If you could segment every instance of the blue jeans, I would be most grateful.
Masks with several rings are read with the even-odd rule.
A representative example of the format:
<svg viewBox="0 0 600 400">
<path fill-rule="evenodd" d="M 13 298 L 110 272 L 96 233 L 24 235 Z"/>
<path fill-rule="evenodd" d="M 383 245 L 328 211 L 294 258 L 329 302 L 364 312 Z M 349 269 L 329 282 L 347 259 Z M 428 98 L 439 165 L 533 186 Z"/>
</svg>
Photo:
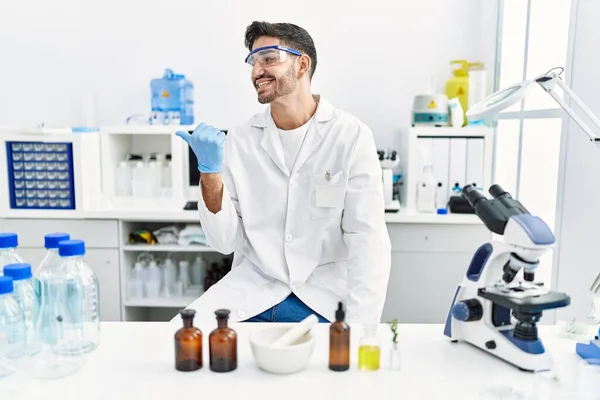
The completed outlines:
<svg viewBox="0 0 600 400">
<path fill-rule="evenodd" d="M 330 322 L 314 311 L 302 302 L 297 296 L 292 293 L 288 297 L 278 304 L 255 316 L 243 322 L 299 322 L 314 313 L 318 318 L 320 323 L 326 323 Z"/>
</svg>

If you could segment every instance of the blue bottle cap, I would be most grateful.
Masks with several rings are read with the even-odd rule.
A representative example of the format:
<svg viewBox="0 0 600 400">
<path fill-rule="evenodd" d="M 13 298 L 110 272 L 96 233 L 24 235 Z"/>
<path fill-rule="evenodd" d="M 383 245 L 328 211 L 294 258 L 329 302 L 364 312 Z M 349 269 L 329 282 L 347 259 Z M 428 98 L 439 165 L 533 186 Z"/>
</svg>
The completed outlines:
<svg viewBox="0 0 600 400">
<path fill-rule="evenodd" d="M 0 233 L 0 248 L 14 248 L 18 246 L 18 237 L 16 233 Z"/>
<path fill-rule="evenodd" d="M 31 265 L 26 263 L 21 263 L 19 264 L 11 264 L 5 265 L 3 270 L 5 276 L 12 277 L 13 281 L 17 281 L 32 278 Z"/>
<path fill-rule="evenodd" d="M 437 214 L 444 215 L 448 214 L 448 210 L 445 208 L 439 208 L 441 209 L 437 209 Z"/>
<path fill-rule="evenodd" d="M 85 246 L 84 241 L 80 240 L 67 240 L 59 242 L 59 253 L 60 257 L 75 256 L 85 255 Z"/>
<path fill-rule="evenodd" d="M 0 295 L 12 293 L 14 289 L 13 282 L 12 278 L 7 276 L 0 276 Z"/>
<path fill-rule="evenodd" d="M 44 236 L 44 244 L 46 249 L 57 249 L 59 246 L 59 242 L 68 240 L 70 239 L 70 235 L 66 233 L 51 233 Z"/>
<path fill-rule="evenodd" d="M 99 132 L 99 128 L 95 127 L 81 126 L 73 126 L 71 129 L 73 133 L 92 133 Z"/>
</svg>

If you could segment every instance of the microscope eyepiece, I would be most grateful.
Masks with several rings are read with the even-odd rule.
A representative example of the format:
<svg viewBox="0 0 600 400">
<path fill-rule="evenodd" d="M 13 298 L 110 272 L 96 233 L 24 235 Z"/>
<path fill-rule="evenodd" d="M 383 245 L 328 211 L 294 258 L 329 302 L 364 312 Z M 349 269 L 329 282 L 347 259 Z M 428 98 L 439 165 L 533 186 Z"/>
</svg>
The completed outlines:
<svg viewBox="0 0 600 400">
<path fill-rule="evenodd" d="M 525 208 L 519 201 L 512 198 L 511 194 L 506 191 L 496 184 L 494 184 L 489 188 L 489 192 L 491 196 L 502 204 L 506 208 L 510 215 L 523 214 L 530 214 Z"/>
<path fill-rule="evenodd" d="M 489 192 L 492 197 L 496 199 L 497 199 L 506 195 L 510 198 L 512 198 L 512 197 L 509 193 L 502 189 L 499 185 L 495 184 L 489 188 Z"/>
<path fill-rule="evenodd" d="M 470 205 L 474 208 L 476 203 L 481 200 L 487 200 L 475 187 L 469 184 L 463 187 L 462 192 L 463 196 L 466 198 Z"/>
</svg>

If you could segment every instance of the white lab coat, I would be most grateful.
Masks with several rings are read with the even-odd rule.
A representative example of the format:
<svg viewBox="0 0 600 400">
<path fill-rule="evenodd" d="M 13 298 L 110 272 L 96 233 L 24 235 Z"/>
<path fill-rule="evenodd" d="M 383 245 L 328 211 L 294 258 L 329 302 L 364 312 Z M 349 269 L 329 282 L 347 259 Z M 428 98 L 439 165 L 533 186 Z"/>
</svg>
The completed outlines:
<svg viewBox="0 0 600 400">
<path fill-rule="evenodd" d="M 316 312 L 333 322 L 338 301 L 345 301 L 348 322 L 379 323 L 385 301 L 391 261 L 391 247 L 384 216 L 384 203 L 381 171 L 371 130 L 356 118 L 334 107 L 324 100 L 320 100 L 313 123 L 307 133 L 292 172 L 287 169 L 278 130 L 270 114 L 270 107 L 263 113 L 255 115 L 245 124 L 228 132 L 224 146 L 222 178 L 224 183 L 222 208 L 216 215 L 207 210 L 201 193 L 198 205 L 201 224 L 211 247 L 224 254 L 234 253 L 233 268 L 227 275 L 188 307 L 196 309 L 199 319 L 214 318 L 215 309 L 226 308 L 231 310 L 230 319 L 236 321 L 248 319 L 282 301 L 292 292 Z"/>
</svg>

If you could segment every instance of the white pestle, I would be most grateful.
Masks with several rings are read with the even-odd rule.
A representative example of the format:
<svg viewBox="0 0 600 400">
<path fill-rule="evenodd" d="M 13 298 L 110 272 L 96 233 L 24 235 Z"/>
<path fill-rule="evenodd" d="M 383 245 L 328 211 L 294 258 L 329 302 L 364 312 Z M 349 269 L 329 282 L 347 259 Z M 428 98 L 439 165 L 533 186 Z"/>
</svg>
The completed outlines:
<svg viewBox="0 0 600 400">
<path fill-rule="evenodd" d="M 293 327 L 288 330 L 281 336 L 274 341 L 269 347 L 274 348 L 279 348 L 289 346 L 301 337 L 307 332 L 316 324 L 318 323 L 318 319 L 316 315 L 312 314 L 303 320 Z"/>
</svg>

